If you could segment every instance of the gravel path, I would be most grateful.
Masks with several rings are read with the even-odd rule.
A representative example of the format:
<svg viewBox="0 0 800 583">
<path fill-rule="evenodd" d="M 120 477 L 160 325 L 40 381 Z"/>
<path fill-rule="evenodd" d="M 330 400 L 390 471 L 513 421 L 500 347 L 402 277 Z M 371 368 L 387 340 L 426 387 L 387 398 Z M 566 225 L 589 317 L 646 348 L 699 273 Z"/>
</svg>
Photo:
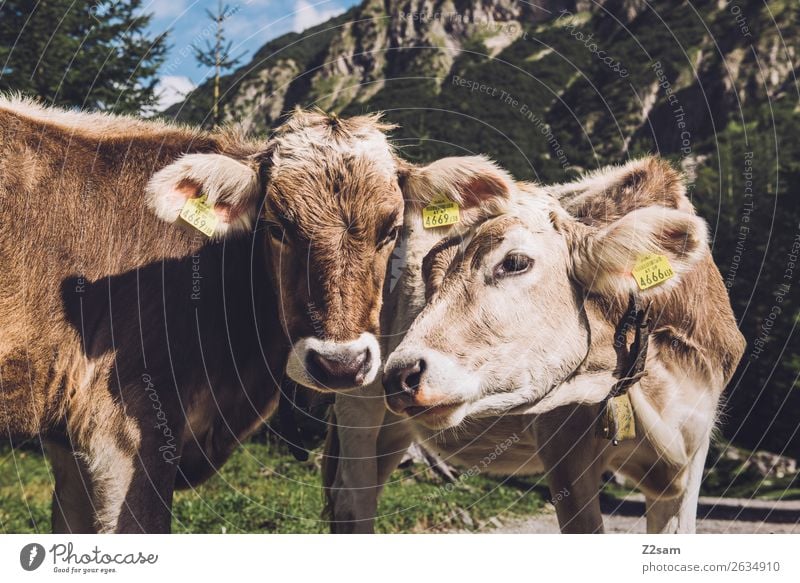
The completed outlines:
<svg viewBox="0 0 800 583">
<path fill-rule="evenodd" d="M 699 503 L 697 533 L 793 533 L 800 534 L 800 501 L 776 502 L 758 500 L 702 497 Z M 637 495 L 621 500 L 605 498 L 600 504 L 603 510 L 606 532 L 617 533 L 646 533 L 646 522 L 644 516 L 644 497 Z M 557 521 L 553 507 L 549 505 L 543 513 L 533 517 L 508 522 L 501 527 L 486 531 L 493 533 L 559 533 Z"/>
</svg>

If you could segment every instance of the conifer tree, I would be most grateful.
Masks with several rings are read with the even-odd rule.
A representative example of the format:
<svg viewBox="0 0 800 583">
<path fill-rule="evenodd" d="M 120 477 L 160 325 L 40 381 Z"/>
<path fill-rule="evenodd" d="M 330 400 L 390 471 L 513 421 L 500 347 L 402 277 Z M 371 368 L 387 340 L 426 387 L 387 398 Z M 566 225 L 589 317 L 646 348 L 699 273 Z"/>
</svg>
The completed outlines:
<svg viewBox="0 0 800 583">
<path fill-rule="evenodd" d="M 146 30 L 152 16 L 142 12 L 142 0 L 51 0 L 35 2 L 28 0 L 5 0 L 0 3 L 0 91 L 21 93 L 37 98 L 44 103 L 124 113 L 136 113 L 152 107 L 156 101 L 157 72 L 164 59 L 167 48 L 165 35 L 149 36 Z"/>
</svg>

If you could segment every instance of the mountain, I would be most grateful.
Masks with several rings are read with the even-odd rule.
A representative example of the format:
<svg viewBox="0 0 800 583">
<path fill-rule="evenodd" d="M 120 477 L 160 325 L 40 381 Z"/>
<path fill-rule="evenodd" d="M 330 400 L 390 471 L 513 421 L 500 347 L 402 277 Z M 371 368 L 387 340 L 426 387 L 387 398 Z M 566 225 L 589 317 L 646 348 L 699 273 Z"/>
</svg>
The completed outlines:
<svg viewBox="0 0 800 583">
<path fill-rule="evenodd" d="M 792 1 L 542 0 L 366 0 L 358 7 L 300 34 L 292 33 L 267 43 L 248 64 L 223 80 L 225 118 L 266 134 L 294 105 L 315 106 L 347 115 L 382 109 L 399 126 L 394 135 L 404 157 L 420 162 L 447 155 L 481 152 L 493 157 L 522 179 L 563 181 L 582 171 L 647 153 L 660 153 L 684 168 L 695 203 L 712 228 L 713 251 L 750 347 L 729 390 L 723 425 L 726 436 L 746 446 L 800 455 L 800 391 L 794 388 L 800 367 L 800 345 L 795 329 L 800 311 L 799 298 L 800 200 L 800 113 L 795 63 L 800 49 L 798 9 Z M 211 106 L 211 87 L 204 84 L 166 114 L 191 123 L 207 123 Z"/>
<path fill-rule="evenodd" d="M 655 2 L 652 10 L 644 0 L 548 0 L 536 4 L 514 0 L 366 0 L 362 5 L 300 34 L 291 33 L 267 43 L 249 63 L 224 80 L 225 118 L 242 123 L 253 132 L 266 132 L 297 103 L 346 114 L 378 109 L 390 110 L 389 117 L 402 123 L 401 138 L 425 139 L 429 126 L 436 129 L 436 140 L 464 135 L 486 138 L 485 149 L 512 160 L 512 167 L 520 177 L 557 174 L 567 166 L 579 168 L 596 166 L 596 157 L 618 157 L 656 149 L 666 154 L 681 154 L 683 128 L 678 121 L 688 124 L 691 146 L 697 146 L 734 117 L 740 106 L 797 93 L 791 59 L 798 50 L 796 10 L 787 2 L 729 4 L 725 2 Z M 207 122 L 211 96 L 209 85 L 204 85 L 167 113 L 194 124 Z M 570 145 L 569 165 L 552 159 L 554 142 Z M 684 107 L 685 118 L 681 121 L 664 95 L 669 88 L 675 95 L 671 102 Z M 549 125 L 558 140 L 542 140 L 544 122 Z M 496 90 L 493 96 L 474 89 L 473 82 Z"/>
</svg>

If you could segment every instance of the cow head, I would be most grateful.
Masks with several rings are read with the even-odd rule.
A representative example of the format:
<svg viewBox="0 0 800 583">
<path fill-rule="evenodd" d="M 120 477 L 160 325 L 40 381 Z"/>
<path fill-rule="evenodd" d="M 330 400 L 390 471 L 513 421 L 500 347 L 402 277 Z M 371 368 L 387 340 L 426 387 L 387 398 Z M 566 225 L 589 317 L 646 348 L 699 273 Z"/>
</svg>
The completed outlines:
<svg viewBox="0 0 800 583">
<path fill-rule="evenodd" d="M 383 287 L 388 261 L 403 224 L 404 208 L 408 213 L 442 194 L 463 205 L 465 213 L 499 191 L 504 173 L 482 158 L 452 158 L 421 167 L 409 165 L 397 158 L 384 133 L 393 126 L 381 123 L 378 115 L 344 119 L 315 112 L 296 111 L 260 151 L 240 155 L 216 153 L 188 154 L 156 173 L 148 185 L 148 203 L 163 220 L 176 222 L 187 199 L 203 196 L 217 216 L 214 239 L 251 232 L 256 219 L 278 299 L 281 323 L 291 344 L 286 373 L 298 383 L 322 391 L 354 389 L 372 382 L 380 371 L 381 357 L 377 339 Z"/>
<path fill-rule="evenodd" d="M 590 226 L 568 214 L 555 198 L 539 189 L 529 193 L 516 192 L 500 214 L 435 247 L 426 258 L 424 272 L 428 301 L 399 346 L 387 360 L 384 377 L 387 406 L 396 413 L 413 416 L 431 428 L 452 427 L 468 416 L 502 414 L 523 403 L 534 404 L 556 389 L 579 368 L 589 350 L 590 336 L 582 301 L 589 293 L 625 303 L 631 291 L 644 296 L 668 292 L 707 251 L 705 223 L 689 211 L 655 205 L 632 210 L 603 226 Z M 676 276 L 659 286 L 640 292 L 631 273 L 636 262 L 648 254 L 666 255 Z"/>
<path fill-rule="evenodd" d="M 202 196 L 216 215 L 214 240 L 256 230 L 257 243 L 264 246 L 264 257 L 276 291 L 280 320 L 292 346 L 287 368 L 288 376 L 301 384 L 321 390 L 354 388 L 373 381 L 379 371 L 380 357 L 377 339 L 382 286 L 388 260 L 402 223 L 404 203 L 399 184 L 398 162 L 384 132 L 392 126 L 380 122 L 379 116 L 363 116 L 346 119 L 298 109 L 257 152 L 229 153 L 237 148 L 228 146 L 224 153 L 188 153 L 154 175 L 148 186 L 148 203 L 166 221 L 176 222 L 187 199 Z"/>
</svg>

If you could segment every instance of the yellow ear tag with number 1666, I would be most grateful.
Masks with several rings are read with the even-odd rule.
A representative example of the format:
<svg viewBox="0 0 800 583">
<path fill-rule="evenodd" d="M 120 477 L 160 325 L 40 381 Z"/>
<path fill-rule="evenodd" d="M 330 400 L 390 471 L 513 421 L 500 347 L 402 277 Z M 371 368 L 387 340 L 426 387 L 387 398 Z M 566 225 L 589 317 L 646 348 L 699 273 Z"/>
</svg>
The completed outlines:
<svg viewBox="0 0 800 583">
<path fill-rule="evenodd" d="M 439 198 L 432 202 L 427 206 L 422 209 L 423 225 L 424 228 L 430 228 L 446 226 L 458 223 L 460 219 L 459 209 L 458 204 L 445 198 Z"/>
<path fill-rule="evenodd" d="M 206 204 L 207 196 L 204 194 L 197 198 L 188 198 L 181 211 L 179 217 L 187 223 L 201 232 L 208 237 L 212 236 L 216 229 L 218 218 L 212 206 Z"/>
<path fill-rule="evenodd" d="M 640 290 L 644 290 L 662 283 L 673 277 L 674 273 L 667 257 L 657 254 L 649 254 L 640 258 L 632 270 L 632 274 L 635 279 Z"/>
</svg>

